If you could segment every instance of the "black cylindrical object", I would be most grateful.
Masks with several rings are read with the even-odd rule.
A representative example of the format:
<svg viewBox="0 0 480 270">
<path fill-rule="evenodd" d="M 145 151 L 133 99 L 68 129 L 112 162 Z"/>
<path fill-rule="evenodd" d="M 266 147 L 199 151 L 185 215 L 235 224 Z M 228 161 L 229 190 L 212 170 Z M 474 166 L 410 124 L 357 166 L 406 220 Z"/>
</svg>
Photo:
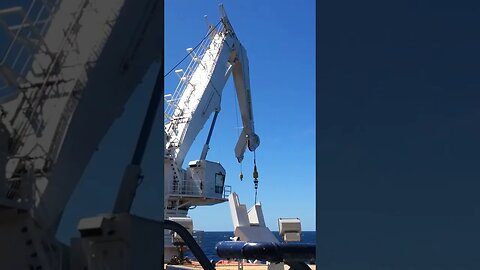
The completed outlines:
<svg viewBox="0 0 480 270">
<path fill-rule="evenodd" d="M 315 245 L 313 244 L 302 243 L 272 242 L 263 242 L 259 243 L 239 241 L 223 241 L 218 243 L 215 248 L 217 255 L 222 258 L 235 259 L 264 260 L 276 263 L 284 261 L 303 261 L 315 259 Z"/>
</svg>

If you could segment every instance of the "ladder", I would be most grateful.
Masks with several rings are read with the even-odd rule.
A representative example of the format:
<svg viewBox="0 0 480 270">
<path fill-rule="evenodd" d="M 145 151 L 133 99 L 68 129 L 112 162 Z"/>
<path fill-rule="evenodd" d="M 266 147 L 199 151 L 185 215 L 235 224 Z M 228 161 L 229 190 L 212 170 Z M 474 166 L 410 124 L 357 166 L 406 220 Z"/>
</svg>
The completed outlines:
<svg viewBox="0 0 480 270">
<path fill-rule="evenodd" d="M 182 69 L 174 70 L 180 80 L 173 94 L 169 94 L 165 95 L 165 100 L 166 108 L 164 114 L 164 120 L 165 130 L 169 137 L 174 139 L 170 143 L 170 147 L 179 147 L 179 140 L 183 134 L 180 137 L 178 133 L 178 128 L 180 124 L 185 123 L 189 121 L 189 115 L 186 114 L 185 110 L 195 90 L 196 85 L 190 82 L 195 72 L 207 72 L 207 76 L 211 76 L 211 71 L 207 71 L 205 66 L 201 61 L 208 52 L 211 58 L 217 58 L 219 54 L 213 55 L 212 51 L 220 52 L 218 49 L 222 42 L 215 40 L 220 38 L 223 42 L 224 34 L 224 28 L 222 24 L 217 30 L 203 40 L 196 49 L 188 48 L 187 51 L 192 58 L 185 71 Z M 192 87 L 194 91 L 191 91 L 188 97 L 183 97 L 188 86 Z M 221 35 L 215 35 L 215 33 L 221 33 Z M 182 105 L 179 103 L 183 99 Z M 187 130 L 183 129 L 184 133 Z"/>
<path fill-rule="evenodd" d="M 195 87 L 190 81 L 194 72 L 200 67 L 198 66 L 205 68 L 201 62 L 201 60 L 210 47 L 214 44 L 213 41 L 214 35 L 210 35 L 210 36 L 204 39 L 201 43 L 195 50 L 191 48 L 187 48 L 187 51 L 192 58 L 190 62 L 185 71 L 182 69 L 174 70 L 180 80 L 173 94 L 169 94 L 165 95 L 165 102 L 166 106 L 164 118 L 164 123 L 166 124 L 173 120 L 177 119 L 181 117 L 183 112 L 179 112 L 175 113 L 179 106 L 179 102 L 184 92 L 188 85 Z M 216 31 L 219 32 L 223 31 L 223 26 L 222 26 Z"/>
</svg>

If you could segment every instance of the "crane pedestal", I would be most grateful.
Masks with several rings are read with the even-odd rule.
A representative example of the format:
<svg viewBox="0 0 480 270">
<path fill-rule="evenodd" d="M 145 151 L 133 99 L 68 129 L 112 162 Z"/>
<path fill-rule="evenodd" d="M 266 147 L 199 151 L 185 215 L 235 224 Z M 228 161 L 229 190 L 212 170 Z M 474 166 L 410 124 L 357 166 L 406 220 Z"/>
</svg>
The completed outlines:
<svg viewBox="0 0 480 270">
<path fill-rule="evenodd" d="M 0 238 L 3 244 L 0 247 L 0 255 L 1 269 L 65 269 L 68 258 L 67 247 L 56 240 L 53 233 L 49 233 L 39 226 L 38 222 L 33 219 L 29 212 L 21 209 L 15 208 L 0 207 Z"/>
</svg>

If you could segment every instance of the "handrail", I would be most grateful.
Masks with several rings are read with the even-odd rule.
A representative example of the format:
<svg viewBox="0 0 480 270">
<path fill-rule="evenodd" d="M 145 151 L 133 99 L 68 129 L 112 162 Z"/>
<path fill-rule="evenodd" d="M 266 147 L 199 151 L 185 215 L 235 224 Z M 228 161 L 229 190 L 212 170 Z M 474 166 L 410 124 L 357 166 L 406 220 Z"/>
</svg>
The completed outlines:
<svg viewBox="0 0 480 270">
<path fill-rule="evenodd" d="M 181 97 L 184 91 L 187 87 L 190 82 L 191 77 L 200 64 L 201 64 L 199 60 L 203 58 L 209 47 L 213 44 L 215 45 L 214 41 L 214 37 L 210 37 L 203 40 L 200 46 L 196 50 L 191 53 L 192 59 L 186 68 L 185 72 L 181 77 L 180 81 L 169 100 L 166 100 L 165 104 L 167 104 L 164 114 L 167 118 L 164 118 L 164 125 L 171 121 L 174 117 L 178 117 L 181 115 L 176 115 L 175 112 Z M 217 32 L 222 32 L 224 28 L 220 27 Z"/>
<path fill-rule="evenodd" d="M 44 42 L 41 38 L 45 33 L 48 25 L 52 18 L 55 8 L 59 5 L 59 1 L 57 0 L 49 4 L 44 0 L 40 3 L 36 0 L 32 0 L 26 12 L 24 11 L 22 7 L 18 8 L 11 8 L 3 15 L 7 15 L 8 12 L 16 12 L 22 16 L 22 20 L 18 25 L 14 26 L 18 28 L 14 34 L 6 50 L 1 57 L 1 64 L 6 65 L 8 59 L 11 55 L 13 49 L 18 40 L 23 29 L 27 28 L 31 28 L 33 29 L 26 34 L 26 38 L 28 38 L 34 33 L 41 36 L 39 42 Z M 16 69 L 17 64 L 25 50 L 25 46 L 20 45 L 18 51 L 14 57 L 13 62 L 9 65 L 12 69 Z M 19 76 L 22 76 L 26 75 L 26 69 L 34 53 L 27 53 L 27 58 L 19 70 Z M 8 30 L 11 27 L 4 21 L 2 21 L 3 26 Z M 42 25 L 36 32 L 35 26 Z M 34 8 L 37 4 L 42 5 L 34 10 Z M 33 15 L 33 21 L 29 18 Z M 32 15 L 31 12 L 37 12 Z M 48 8 L 47 5 L 51 5 Z"/>
</svg>

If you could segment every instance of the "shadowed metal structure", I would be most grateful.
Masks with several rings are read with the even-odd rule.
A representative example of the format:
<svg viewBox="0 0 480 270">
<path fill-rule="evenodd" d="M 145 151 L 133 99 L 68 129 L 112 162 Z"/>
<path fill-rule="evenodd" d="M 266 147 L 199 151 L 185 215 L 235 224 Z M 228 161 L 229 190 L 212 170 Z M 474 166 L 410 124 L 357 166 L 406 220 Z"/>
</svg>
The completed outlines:
<svg viewBox="0 0 480 270">
<path fill-rule="evenodd" d="M 120 116 L 127 101 L 154 62 L 164 61 L 160 58 L 163 51 L 163 2 L 156 0 L 137 1 L 133 0 L 31 0 L 18 5 L 0 10 L 0 25 L 9 39 L 7 49 L 2 52 L 0 66 L 0 107 L 2 116 L 0 120 L 0 240 L 0 258 L 2 269 L 69 269 L 69 257 L 77 257 L 54 238 L 65 207 L 83 172 L 102 139 L 116 118 Z"/>
</svg>

